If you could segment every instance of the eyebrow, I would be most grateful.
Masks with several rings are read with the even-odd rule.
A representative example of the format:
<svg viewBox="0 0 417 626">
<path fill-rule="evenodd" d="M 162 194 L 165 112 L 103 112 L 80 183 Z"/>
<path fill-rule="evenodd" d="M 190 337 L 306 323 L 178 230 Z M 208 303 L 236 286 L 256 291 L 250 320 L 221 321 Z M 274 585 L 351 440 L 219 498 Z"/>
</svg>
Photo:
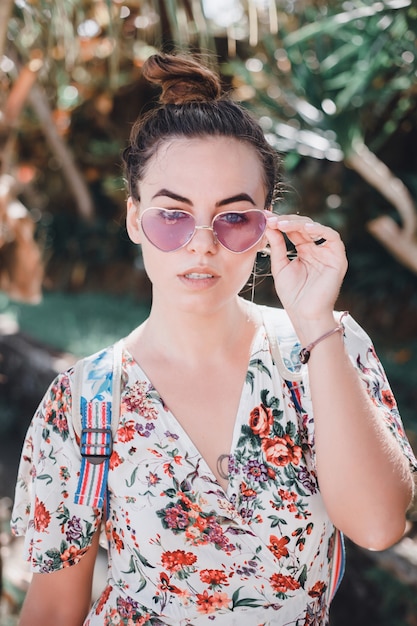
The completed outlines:
<svg viewBox="0 0 417 626">
<path fill-rule="evenodd" d="M 240 193 L 225 199 L 221 200 L 216 203 L 216 208 L 226 206 L 237 202 L 246 201 L 250 202 L 254 207 L 256 204 L 249 194 L 245 193 Z M 153 195 L 152 200 L 158 197 L 162 197 L 162 196 L 170 198 L 179 202 L 182 202 L 192 206 L 193 204 L 191 200 L 167 189 L 163 188 Z"/>
</svg>

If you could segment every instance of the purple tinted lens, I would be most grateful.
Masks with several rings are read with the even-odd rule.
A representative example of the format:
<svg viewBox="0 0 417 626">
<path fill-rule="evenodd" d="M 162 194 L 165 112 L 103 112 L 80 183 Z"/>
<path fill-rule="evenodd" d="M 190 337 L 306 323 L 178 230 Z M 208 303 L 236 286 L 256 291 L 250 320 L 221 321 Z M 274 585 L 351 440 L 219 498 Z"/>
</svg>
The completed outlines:
<svg viewBox="0 0 417 626">
<path fill-rule="evenodd" d="M 264 234 L 266 226 L 266 217 L 262 211 L 255 209 L 241 212 L 228 212 L 222 213 L 215 217 L 213 224 L 213 229 L 219 242 L 226 248 L 233 252 L 245 252 L 258 243 Z"/>
<path fill-rule="evenodd" d="M 141 224 L 143 232 L 149 241 L 156 247 L 162 251 L 166 252 L 175 251 L 188 243 L 194 234 L 195 228 L 195 221 L 192 215 L 186 212 L 177 210 L 166 210 L 158 208 L 151 208 L 144 211 L 141 217 Z"/>
</svg>

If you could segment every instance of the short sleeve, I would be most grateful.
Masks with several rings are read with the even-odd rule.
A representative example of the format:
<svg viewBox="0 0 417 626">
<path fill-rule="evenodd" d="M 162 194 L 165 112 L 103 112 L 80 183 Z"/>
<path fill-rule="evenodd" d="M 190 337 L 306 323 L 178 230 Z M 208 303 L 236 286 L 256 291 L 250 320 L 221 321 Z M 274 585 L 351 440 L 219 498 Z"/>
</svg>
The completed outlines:
<svg viewBox="0 0 417 626">
<path fill-rule="evenodd" d="M 376 353 L 370 337 L 349 314 L 342 320 L 344 327 L 345 345 L 351 359 L 372 401 L 379 409 L 388 428 L 398 442 L 413 471 L 417 471 L 417 461 L 406 435 L 399 413 L 396 401 L 387 379 L 384 369 Z"/>
<path fill-rule="evenodd" d="M 77 563 L 90 546 L 94 535 L 101 522 L 102 511 L 85 505 L 77 505 L 73 502 L 81 466 L 81 457 L 70 417 L 71 407 L 71 395 L 69 377 L 67 373 L 58 376 L 51 384 L 33 418 L 25 438 L 19 466 L 11 524 L 12 532 L 17 536 L 25 536 L 25 555 L 33 572 L 52 572 Z"/>
</svg>

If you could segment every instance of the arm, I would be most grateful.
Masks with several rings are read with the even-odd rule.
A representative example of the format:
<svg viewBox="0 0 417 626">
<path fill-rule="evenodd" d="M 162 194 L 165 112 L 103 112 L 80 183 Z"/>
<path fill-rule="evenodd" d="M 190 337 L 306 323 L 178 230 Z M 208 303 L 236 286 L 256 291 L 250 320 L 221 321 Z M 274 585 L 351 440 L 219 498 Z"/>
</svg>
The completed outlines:
<svg viewBox="0 0 417 626">
<path fill-rule="evenodd" d="M 370 549 L 384 549 L 399 539 L 404 531 L 406 510 L 413 494 L 413 483 L 408 463 L 399 445 L 386 426 L 380 409 L 374 405 L 347 354 L 341 336 L 338 332 L 315 346 L 308 363 L 312 401 L 314 410 L 317 470 L 320 488 L 328 513 L 335 525 L 355 542 Z M 271 218 L 268 230 L 268 237 L 271 247 L 271 263 L 277 292 L 304 346 L 336 326 L 333 309 L 347 266 L 344 248 L 339 236 L 333 230 L 311 222 L 305 218 L 295 216 L 289 219 Z M 279 231 L 285 232 L 297 247 L 298 257 L 293 261 L 288 261 L 285 244 Z M 326 239 L 324 245 L 316 246 L 313 240 L 322 237 Z"/>
<path fill-rule="evenodd" d="M 398 443 L 386 425 L 380 408 L 373 403 L 346 352 L 341 336 L 337 334 L 314 347 L 309 363 L 309 370 L 311 393 L 314 410 L 317 469 L 320 489 L 330 516 L 335 525 L 358 544 L 370 549 L 384 549 L 401 538 L 405 527 L 405 513 L 412 497 L 413 485 L 408 463 Z"/>
<path fill-rule="evenodd" d="M 99 530 L 94 537 L 92 544 L 85 554 L 77 564 L 52 573 L 33 574 L 32 580 L 26 596 L 20 616 L 19 626 L 82 626 L 91 605 L 91 596 L 93 573 L 99 542 Z"/>
</svg>

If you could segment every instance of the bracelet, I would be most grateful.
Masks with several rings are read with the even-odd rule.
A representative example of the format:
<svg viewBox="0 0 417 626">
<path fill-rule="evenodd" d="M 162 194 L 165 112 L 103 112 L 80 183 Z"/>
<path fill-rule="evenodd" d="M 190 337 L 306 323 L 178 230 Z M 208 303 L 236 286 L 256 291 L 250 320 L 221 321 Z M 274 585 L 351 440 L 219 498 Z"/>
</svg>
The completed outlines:
<svg viewBox="0 0 417 626">
<path fill-rule="evenodd" d="M 299 354 L 300 362 L 305 365 L 309 360 L 312 349 L 319 343 L 329 337 L 338 332 L 344 332 L 344 327 L 341 322 L 344 317 L 349 314 L 347 310 L 341 315 L 339 323 L 336 327 L 329 331 L 324 334 L 314 341 L 309 344 L 304 348 L 301 349 Z"/>
</svg>

